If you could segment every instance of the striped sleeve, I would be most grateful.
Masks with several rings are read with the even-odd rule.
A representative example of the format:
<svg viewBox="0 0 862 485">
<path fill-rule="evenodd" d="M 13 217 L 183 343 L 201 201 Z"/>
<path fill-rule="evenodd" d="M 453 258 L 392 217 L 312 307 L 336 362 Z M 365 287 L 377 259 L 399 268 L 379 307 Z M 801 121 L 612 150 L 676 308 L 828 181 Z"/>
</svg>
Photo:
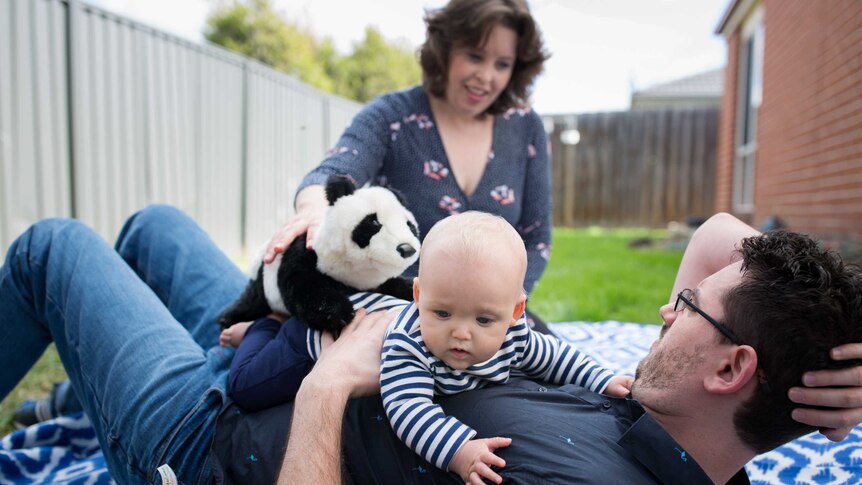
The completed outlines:
<svg viewBox="0 0 862 485">
<path fill-rule="evenodd" d="M 381 369 L 381 394 L 386 414 L 395 433 L 413 451 L 441 469 L 447 470 L 451 460 L 461 446 L 477 434 L 474 430 L 452 417 L 447 417 L 440 406 L 433 403 L 434 389 L 434 379 L 427 362 L 423 345 L 398 326 L 405 323 L 402 319 L 415 321 L 419 313 L 404 310 L 384 341 Z"/>
<path fill-rule="evenodd" d="M 384 294 L 367 292 L 356 292 L 349 297 L 355 311 L 364 308 L 370 313 L 381 311 L 398 311 L 407 305 L 407 301 Z M 306 347 L 308 354 L 313 360 L 317 361 L 322 349 L 322 332 L 309 328 L 307 332 Z"/>
<path fill-rule="evenodd" d="M 518 369 L 526 375 L 557 384 L 576 384 L 598 393 L 602 392 L 614 376 L 613 372 L 601 366 L 586 354 L 579 351 L 569 344 L 561 341 L 555 337 L 530 330 L 525 326 L 525 338 L 522 357 L 513 361 L 513 367 Z"/>
</svg>

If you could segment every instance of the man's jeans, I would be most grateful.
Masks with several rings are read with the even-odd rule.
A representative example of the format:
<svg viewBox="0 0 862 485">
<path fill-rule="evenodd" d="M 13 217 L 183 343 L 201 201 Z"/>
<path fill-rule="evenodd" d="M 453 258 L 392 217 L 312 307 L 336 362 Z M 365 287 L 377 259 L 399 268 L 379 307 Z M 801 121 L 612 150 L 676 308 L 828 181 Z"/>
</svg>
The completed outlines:
<svg viewBox="0 0 862 485">
<path fill-rule="evenodd" d="M 235 350 L 218 347 L 217 315 L 240 294 L 248 279 L 221 253 L 196 223 L 173 207 L 151 206 L 133 216 L 122 230 L 114 250 L 93 231 L 76 220 L 52 219 L 35 224 L 12 244 L 0 273 L 0 398 L 6 396 L 52 341 L 95 429 L 113 477 L 119 483 L 160 483 L 157 467 L 168 463 L 183 483 L 200 483 L 210 480 L 209 450 L 218 414 L 225 402 L 228 365 Z"/>
</svg>

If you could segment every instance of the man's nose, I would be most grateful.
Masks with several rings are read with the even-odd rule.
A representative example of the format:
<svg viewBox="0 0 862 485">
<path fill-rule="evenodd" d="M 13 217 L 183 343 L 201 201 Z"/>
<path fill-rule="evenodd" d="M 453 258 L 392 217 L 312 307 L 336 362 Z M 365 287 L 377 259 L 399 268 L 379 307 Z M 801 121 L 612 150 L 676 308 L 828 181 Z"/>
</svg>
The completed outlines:
<svg viewBox="0 0 862 485">
<path fill-rule="evenodd" d="M 662 334 L 668 330 L 674 323 L 679 314 L 674 311 L 674 304 L 669 303 L 660 307 L 659 312 L 663 322 Z"/>
</svg>

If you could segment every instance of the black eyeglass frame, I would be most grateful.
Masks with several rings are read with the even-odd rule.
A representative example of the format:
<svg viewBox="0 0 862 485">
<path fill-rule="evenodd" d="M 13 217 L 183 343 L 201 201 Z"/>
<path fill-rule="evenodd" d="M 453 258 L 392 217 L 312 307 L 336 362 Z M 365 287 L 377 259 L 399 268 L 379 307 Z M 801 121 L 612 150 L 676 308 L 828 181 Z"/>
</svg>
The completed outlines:
<svg viewBox="0 0 862 485">
<path fill-rule="evenodd" d="M 705 312 L 692 302 L 691 298 L 694 294 L 693 290 L 686 288 L 681 291 L 674 306 L 674 312 L 680 312 L 687 305 L 711 324 L 720 332 L 732 342 L 737 345 L 744 345 L 742 341 L 731 331 L 731 329 L 719 322 Z M 680 305 L 681 301 L 685 305 Z"/>
</svg>

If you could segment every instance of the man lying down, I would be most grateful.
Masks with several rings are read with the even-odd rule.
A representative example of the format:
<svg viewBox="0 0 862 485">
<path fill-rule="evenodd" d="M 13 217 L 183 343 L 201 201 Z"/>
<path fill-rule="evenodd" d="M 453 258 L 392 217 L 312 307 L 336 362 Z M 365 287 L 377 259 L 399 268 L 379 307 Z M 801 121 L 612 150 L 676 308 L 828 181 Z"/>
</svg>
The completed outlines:
<svg viewBox="0 0 862 485">
<path fill-rule="evenodd" d="M 760 235 L 730 216 L 718 215 L 706 223 L 693 240 L 681 264 L 671 302 L 659 309 L 664 323 L 660 337 L 639 365 L 630 397 L 604 397 L 574 385 L 558 387 L 523 379 L 436 400 L 446 412 L 477 430 L 480 436 L 511 438 L 511 445 L 495 451 L 506 463 L 496 470 L 506 483 L 748 483 L 743 467 L 753 457 L 816 429 L 802 422 L 823 411 L 808 409 L 790 400 L 805 401 L 802 375 L 823 376 L 813 371 L 859 365 L 857 347 L 849 344 L 862 341 L 862 274 L 857 266 L 843 264 L 835 254 L 822 250 L 809 237 L 783 232 Z M 268 483 L 278 476 L 280 483 L 458 483 L 458 477 L 433 467 L 403 445 L 389 427 L 379 395 L 350 399 L 375 393 L 382 335 L 390 317 L 360 313 L 339 339 L 328 347 L 302 385 L 295 402 L 248 415 L 230 407 L 221 416 L 213 448 L 226 482 Z M 821 431 L 833 438 L 846 436 L 846 429 Z M 291 436 L 285 453 L 284 437 L 289 427 Z"/>
</svg>

